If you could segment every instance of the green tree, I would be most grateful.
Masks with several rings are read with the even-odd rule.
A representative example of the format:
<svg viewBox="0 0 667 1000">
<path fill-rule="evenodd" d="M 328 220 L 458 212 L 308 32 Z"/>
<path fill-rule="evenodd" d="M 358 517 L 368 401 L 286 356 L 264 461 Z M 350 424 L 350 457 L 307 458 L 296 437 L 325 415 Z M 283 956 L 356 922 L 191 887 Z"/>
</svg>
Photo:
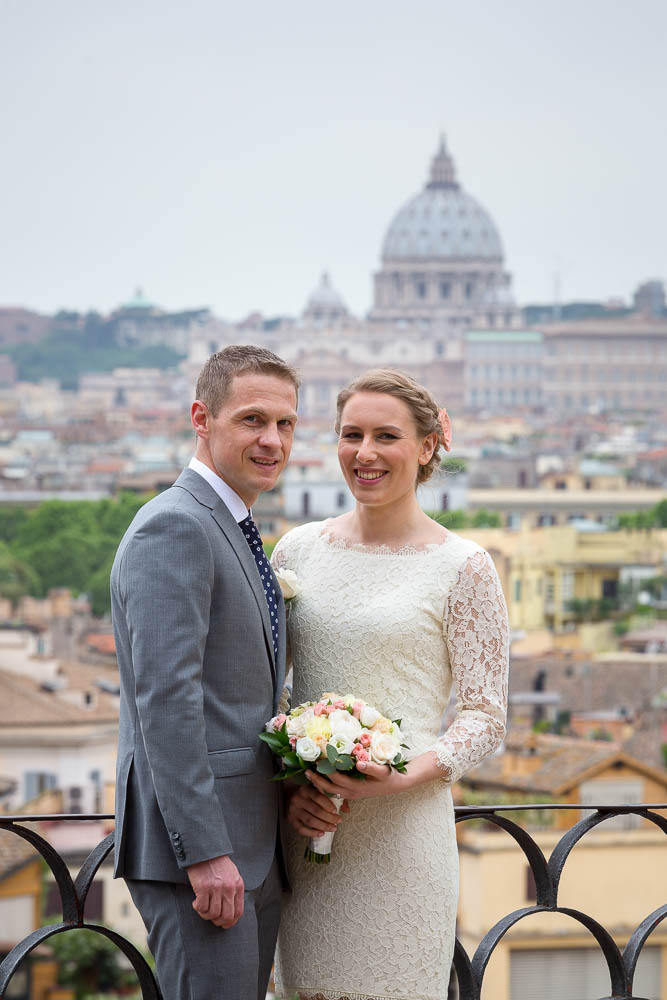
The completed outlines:
<svg viewBox="0 0 667 1000">
<path fill-rule="evenodd" d="M 498 513 L 481 508 L 474 513 L 470 522 L 471 527 L 476 528 L 500 528 L 502 525 L 501 517 Z"/>
<path fill-rule="evenodd" d="M 49 944 L 59 965 L 59 984 L 74 989 L 77 1000 L 87 1000 L 91 994 L 122 989 L 136 982 L 136 974 L 125 967 L 122 954 L 116 945 L 101 934 L 83 929 L 77 929 L 55 935 L 49 939 Z"/>
<path fill-rule="evenodd" d="M 7 542 L 12 542 L 18 533 L 19 530 L 27 518 L 28 512 L 24 507 L 11 505 L 0 507 L 0 540 Z"/>
<path fill-rule="evenodd" d="M 462 458 L 452 456 L 448 456 L 443 459 L 441 463 L 441 468 L 448 473 L 455 474 L 464 473 L 466 470 L 466 461 Z"/>
<path fill-rule="evenodd" d="M 0 596 L 10 600 L 15 607 L 21 597 L 27 594 L 34 594 L 39 587 L 39 580 L 37 575 L 30 565 L 16 557 L 5 542 L 0 541 Z"/>
<path fill-rule="evenodd" d="M 429 515 L 436 521 L 448 529 L 455 531 L 464 529 L 468 523 L 468 519 L 466 513 L 461 510 L 448 510 L 439 512 L 430 512 Z"/>
</svg>

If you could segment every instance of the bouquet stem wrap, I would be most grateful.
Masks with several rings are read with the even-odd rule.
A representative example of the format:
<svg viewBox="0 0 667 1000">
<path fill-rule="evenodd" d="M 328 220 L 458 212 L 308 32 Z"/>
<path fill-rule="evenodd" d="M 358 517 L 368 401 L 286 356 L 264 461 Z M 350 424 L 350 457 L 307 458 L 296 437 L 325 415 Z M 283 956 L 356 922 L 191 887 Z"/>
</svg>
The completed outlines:
<svg viewBox="0 0 667 1000">
<path fill-rule="evenodd" d="M 326 864 L 330 863 L 331 855 L 331 848 L 334 836 L 334 832 L 328 832 L 318 837 L 310 838 L 304 857 L 311 862 L 321 864 Z M 339 814 L 345 799 L 341 796 L 337 795 L 331 795 L 331 801 Z"/>
</svg>

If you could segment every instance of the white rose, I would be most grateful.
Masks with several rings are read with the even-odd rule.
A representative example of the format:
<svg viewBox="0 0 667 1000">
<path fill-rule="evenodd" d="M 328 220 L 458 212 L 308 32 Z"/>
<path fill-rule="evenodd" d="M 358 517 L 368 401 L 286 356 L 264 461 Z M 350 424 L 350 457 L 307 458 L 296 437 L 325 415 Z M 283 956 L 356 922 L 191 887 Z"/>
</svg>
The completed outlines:
<svg viewBox="0 0 667 1000">
<path fill-rule="evenodd" d="M 268 721 L 265 725 L 265 732 L 270 733 L 274 733 L 275 731 L 274 724 L 277 718 L 276 716 Z"/>
<path fill-rule="evenodd" d="M 320 750 L 317 744 L 310 738 L 305 736 L 297 740 L 296 747 L 296 753 L 305 761 L 311 762 L 317 760 L 320 756 Z"/>
<path fill-rule="evenodd" d="M 331 728 L 332 736 L 343 736 L 353 741 L 357 739 L 361 732 L 361 725 L 359 721 L 345 709 L 338 709 L 330 714 L 329 721 Z"/>
<path fill-rule="evenodd" d="M 297 717 L 287 717 L 286 726 L 287 734 L 298 738 L 305 736 L 305 713 Z"/>
<path fill-rule="evenodd" d="M 274 572 L 280 586 L 283 597 L 286 600 L 292 599 L 300 592 L 301 588 L 299 585 L 296 573 L 291 570 L 281 568 Z"/>
<path fill-rule="evenodd" d="M 398 746 L 391 735 L 377 732 L 373 734 L 371 741 L 370 750 L 372 760 L 376 763 L 381 764 L 389 763 L 396 755 L 398 751 Z"/>
<path fill-rule="evenodd" d="M 399 725 L 400 724 L 393 722 L 389 731 L 389 735 L 394 739 L 398 747 L 404 742 L 403 734 L 402 733 Z"/>
<path fill-rule="evenodd" d="M 381 713 L 371 706 L 366 705 L 361 709 L 360 716 L 361 724 L 365 727 L 371 728 L 381 717 Z"/>
<path fill-rule="evenodd" d="M 355 744 L 353 740 L 341 734 L 335 734 L 329 739 L 328 744 L 334 747 L 339 754 L 351 754 Z"/>
</svg>

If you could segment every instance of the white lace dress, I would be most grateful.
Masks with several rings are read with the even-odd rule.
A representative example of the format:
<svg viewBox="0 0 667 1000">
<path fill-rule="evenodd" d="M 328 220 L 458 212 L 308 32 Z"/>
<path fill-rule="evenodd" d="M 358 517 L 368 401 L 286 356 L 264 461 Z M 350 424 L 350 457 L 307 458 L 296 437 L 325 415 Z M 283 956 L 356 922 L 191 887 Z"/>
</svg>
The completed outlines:
<svg viewBox="0 0 667 1000">
<path fill-rule="evenodd" d="M 296 572 L 301 591 L 290 603 L 288 623 L 293 663 L 293 704 L 318 699 L 324 691 L 356 694 L 393 719 L 400 718 L 411 757 L 432 749 L 444 776 L 398 795 L 355 801 L 335 834 L 329 866 L 313 865 L 303 859 L 305 840 L 292 832 L 287 849 L 293 892 L 283 911 L 277 952 L 276 979 L 279 996 L 326 1000 L 446 1000 L 454 941 L 458 888 L 458 862 L 450 784 L 498 747 L 504 735 L 508 663 L 507 613 L 498 577 L 489 555 L 475 543 L 450 533 L 444 543 L 397 551 L 349 544 L 332 538 L 326 521 L 294 528 L 277 544 L 272 563 Z M 457 697 L 457 715 L 443 736 L 437 735 L 453 683 Z"/>
</svg>

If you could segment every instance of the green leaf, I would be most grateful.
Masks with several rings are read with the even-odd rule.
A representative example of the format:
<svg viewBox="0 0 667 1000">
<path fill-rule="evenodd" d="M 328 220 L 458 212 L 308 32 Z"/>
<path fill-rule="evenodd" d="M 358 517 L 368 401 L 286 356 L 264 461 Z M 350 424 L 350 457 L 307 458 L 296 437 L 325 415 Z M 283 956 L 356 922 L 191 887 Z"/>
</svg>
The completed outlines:
<svg viewBox="0 0 667 1000">
<path fill-rule="evenodd" d="M 333 773 L 336 769 L 335 765 L 328 760 L 321 759 L 317 762 L 316 767 L 317 772 L 324 775 L 328 775 Z"/>
<path fill-rule="evenodd" d="M 290 772 L 286 770 L 284 770 L 272 776 L 270 780 L 273 781 L 283 781 L 291 777 Z"/>
<path fill-rule="evenodd" d="M 327 744 L 326 749 L 326 754 L 329 761 L 333 764 L 335 764 L 337 760 L 339 755 L 337 749 L 331 745 Z"/>
<path fill-rule="evenodd" d="M 396 720 L 392 720 L 392 723 L 397 725 L 400 727 L 402 723 L 402 719 L 394 719 Z"/>
<path fill-rule="evenodd" d="M 340 771 L 351 771 L 355 766 L 355 758 L 351 755 L 345 754 L 341 754 L 335 763 L 336 769 Z"/>
<path fill-rule="evenodd" d="M 289 747 L 289 736 L 287 732 L 286 723 L 284 723 L 276 735 L 278 736 L 282 744 Z"/>
<path fill-rule="evenodd" d="M 279 754 L 283 746 L 284 745 L 276 733 L 259 733 L 259 738 L 267 744 L 274 753 Z"/>
<path fill-rule="evenodd" d="M 305 777 L 305 769 L 301 770 L 290 772 L 289 779 L 298 785 L 306 785 L 310 784 L 309 780 Z"/>
<path fill-rule="evenodd" d="M 303 766 L 303 760 L 292 750 L 283 753 L 283 758 L 290 767 L 300 768 Z"/>
</svg>

